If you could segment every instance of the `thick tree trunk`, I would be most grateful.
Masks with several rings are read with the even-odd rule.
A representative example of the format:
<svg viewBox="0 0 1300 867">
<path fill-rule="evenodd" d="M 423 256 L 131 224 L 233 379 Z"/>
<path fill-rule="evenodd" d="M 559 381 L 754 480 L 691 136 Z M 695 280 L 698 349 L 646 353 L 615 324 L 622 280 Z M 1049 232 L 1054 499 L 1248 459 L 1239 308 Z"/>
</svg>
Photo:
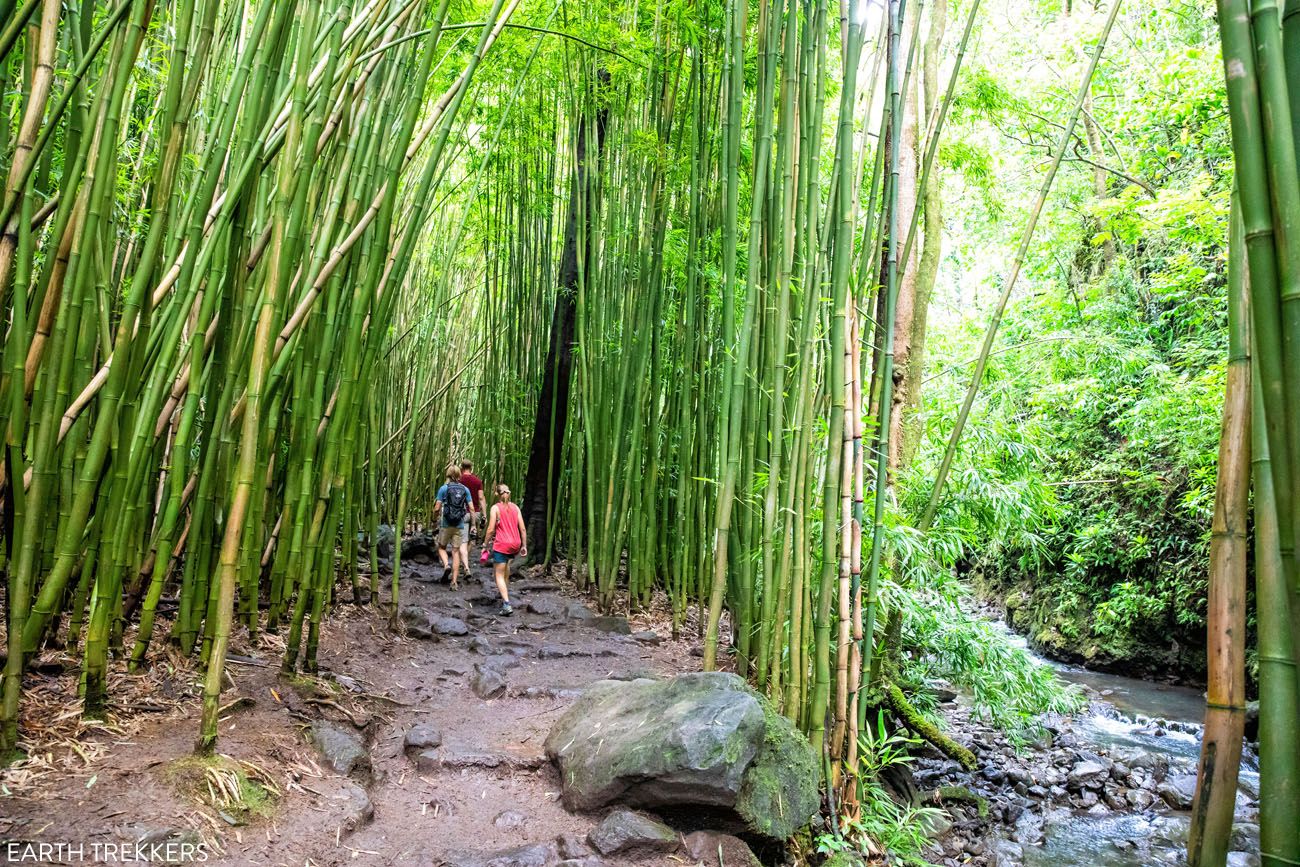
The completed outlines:
<svg viewBox="0 0 1300 867">
<path fill-rule="evenodd" d="M 899 263 L 900 275 L 894 322 L 894 358 L 889 440 L 889 466 L 891 473 L 900 468 L 902 458 L 904 409 L 909 401 L 906 389 L 908 370 L 915 365 L 913 338 L 917 315 L 925 317 L 924 307 L 918 305 L 917 245 L 913 245 L 907 261 Z M 906 227 L 911 224 L 914 210 L 918 205 L 918 177 L 921 158 L 918 128 L 918 101 L 915 97 L 917 77 L 913 75 L 911 88 L 913 92 L 904 96 L 897 202 L 899 226 Z M 922 26 L 919 18 L 914 16 L 903 41 L 906 45 L 912 38 L 910 28 Z"/>
<path fill-rule="evenodd" d="M 570 201 L 558 279 L 558 290 L 552 318 L 548 349 L 533 430 L 522 508 L 534 558 L 546 555 L 549 514 L 559 489 L 565 432 L 567 428 L 575 333 L 577 291 L 580 274 L 588 274 L 591 232 L 594 222 L 592 191 L 599 176 L 609 110 L 603 104 L 591 117 L 584 111 L 578 119 L 575 148 L 575 166 L 570 185 Z M 598 72 L 599 85 L 603 87 L 610 77 L 604 69 Z M 594 150 L 589 151 L 589 135 L 594 132 L 596 138 Z M 579 219 L 584 225 L 579 237 Z M 580 271 L 579 254 L 583 257 Z"/>
</svg>

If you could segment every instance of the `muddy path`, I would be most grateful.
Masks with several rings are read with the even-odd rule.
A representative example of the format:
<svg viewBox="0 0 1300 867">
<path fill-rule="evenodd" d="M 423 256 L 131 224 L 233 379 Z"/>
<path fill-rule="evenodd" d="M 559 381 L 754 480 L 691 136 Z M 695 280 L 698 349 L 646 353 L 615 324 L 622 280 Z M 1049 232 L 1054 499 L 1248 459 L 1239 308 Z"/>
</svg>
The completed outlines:
<svg viewBox="0 0 1300 867">
<path fill-rule="evenodd" d="M 486 862 L 482 854 L 518 849 L 505 864 L 527 864 L 563 835 L 583 838 L 601 817 L 569 814 L 558 804 L 559 777 L 543 756 L 543 742 L 553 722 L 589 683 L 604 678 L 667 675 L 698 668 L 693 641 L 662 641 L 651 617 L 599 618 L 570 590 L 532 570 L 512 582 L 513 617 L 500 617 L 488 570 L 476 565 L 457 591 L 435 582 L 442 569 L 430 563 L 413 563 L 401 589 L 406 635 L 393 635 L 382 612 L 340 604 L 320 637 L 320 678 L 287 680 L 278 675 L 280 642 L 273 636 L 234 646 L 218 751 L 263 772 L 281 793 L 264 815 L 230 816 L 178 784 L 176 768 L 190 755 L 197 730 L 198 684 L 194 671 L 161 663 L 139 679 L 148 698 L 122 709 L 104 725 L 80 725 L 66 743 L 53 739 L 47 756 L 7 774 L 0 810 L 0 863 L 18 863 L 28 843 L 70 844 L 63 852 L 47 849 L 41 863 L 133 862 L 111 847 L 143 842 L 204 843 L 206 863 L 250 865 L 474 865 Z M 311 739 L 329 727 L 362 744 L 364 756 L 334 766 Z M 405 748 L 406 736 L 416 726 L 419 733 L 442 743 L 432 751 Z M 51 702 L 75 687 L 75 673 L 50 678 Z M 663 863 L 661 855 L 651 860 L 604 858 L 605 865 Z M 70 695 L 62 714 L 79 709 Z"/>
</svg>

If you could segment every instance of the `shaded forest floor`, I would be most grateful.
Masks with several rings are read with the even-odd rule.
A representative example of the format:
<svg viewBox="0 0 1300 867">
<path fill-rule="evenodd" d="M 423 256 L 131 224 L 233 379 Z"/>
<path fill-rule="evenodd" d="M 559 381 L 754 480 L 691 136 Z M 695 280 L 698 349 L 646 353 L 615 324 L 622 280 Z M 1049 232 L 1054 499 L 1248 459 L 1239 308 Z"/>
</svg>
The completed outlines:
<svg viewBox="0 0 1300 867">
<path fill-rule="evenodd" d="M 406 637 L 392 634 L 384 612 L 340 604 L 320 638 L 320 678 L 283 679 L 278 672 L 281 644 L 274 636 L 233 648 L 232 681 L 224 696 L 219 752 L 241 761 L 254 781 L 262 774 L 281 793 L 261 816 L 215 807 L 205 785 L 189 786 L 184 771 L 197 732 L 198 684 L 194 670 L 161 663 L 126 687 L 127 698 L 105 724 L 78 723 L 74 673 L 41 676 L 29 731 L 36 730 L 37 756 L 0 777 L 9 794 L 0 800 L 0 841 L 82 843 L 89 862 L 93 844 L 169 841 L 204 841 L 210 848 L 207 863 L 251 865 L 425 865 L 474 863 L 463 854 L 549 842 L 566 833 L 582 838 L 601 818 L 569 814 L 558 804 L 559 775 L 543 757 L 543 742 L 553 722 L 587 684 L 603 678 L 666 675 L 699 668 L 690 655 L 695 641 L 659 642 L 656 635 L 619 634 L 649 628 L 653 618 L 597 618 L 558 585 L 529 572 L 513 582 L 514 617 L 498 617 L 489 571 L 476 565 L 457 591 L 432 582 L 442 571 L 435 564 L 404 564 L 403 603 L 429 613 L 408 611 Z M 310 741 L 317 720 L 332 721 L 361 738 L 368 754 L 347 776 L 336 772 Z M 405 754 L 404 737 L 421 723 L 442 735 L 436 762 Z M 504 676 L 504 693 L 485 699 L 502 685 L 485 670 Z M 41 863 L 85 863 L 74 856 Z M 639 864 L 636 860 L 605 859 L 607 864 Z"/>
</svg>

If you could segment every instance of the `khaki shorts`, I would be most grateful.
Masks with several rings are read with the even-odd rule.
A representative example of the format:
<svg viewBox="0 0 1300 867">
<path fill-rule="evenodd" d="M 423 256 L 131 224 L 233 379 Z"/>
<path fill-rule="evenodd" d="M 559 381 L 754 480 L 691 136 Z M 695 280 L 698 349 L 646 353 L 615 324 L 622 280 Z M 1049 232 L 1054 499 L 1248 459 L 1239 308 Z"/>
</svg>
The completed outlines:
<svg viewBox="0 0 1300 867">
<path fill-rule="evenodd" d="M 437 538 L 438 547 L 444 547 L 449 546 L 456 548 L 467 544 L 466 526 L 463 522 L 460 527 L 440 527 Z"/>
</svg>

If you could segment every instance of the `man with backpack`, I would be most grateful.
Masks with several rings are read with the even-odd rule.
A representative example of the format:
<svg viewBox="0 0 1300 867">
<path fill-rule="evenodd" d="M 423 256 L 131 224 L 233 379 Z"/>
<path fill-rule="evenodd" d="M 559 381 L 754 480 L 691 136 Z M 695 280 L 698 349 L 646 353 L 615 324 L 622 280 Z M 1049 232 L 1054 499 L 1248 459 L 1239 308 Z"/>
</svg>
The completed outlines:
<svg viewBox="0 0 1300 867">
<path fill-rule="evenodd" d="M 461 564 L 469 573 L 467 532 L 471 499 L 470 491 L 461 482 L 461 469 L 454 464 L 448 467 L 446 474 L 446 483 L 440 487 L 436 495 L 435 511 L 440 517 L 440 527 L 437 539 L 439 557 L 444 568 L 442 580 L 446 581 L 450 575 L 451 589 L 457 590 Z M 452 549 L 451 565 L 448 564 L 447 547 Z"/>
</svg>

